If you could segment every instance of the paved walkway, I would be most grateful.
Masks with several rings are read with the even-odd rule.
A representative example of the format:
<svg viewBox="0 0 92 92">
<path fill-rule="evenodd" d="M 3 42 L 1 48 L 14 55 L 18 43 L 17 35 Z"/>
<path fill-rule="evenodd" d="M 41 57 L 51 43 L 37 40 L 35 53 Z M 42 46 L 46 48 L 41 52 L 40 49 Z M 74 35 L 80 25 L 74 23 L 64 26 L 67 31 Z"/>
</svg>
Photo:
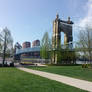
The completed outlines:
<svg viewBox="0 0 92 92">
<path fill-rule="evenodd" d="M 88 92 L 92 92 L 92 82 L 88 82 L 88 81 L 77 79 L 69 77 L 56 74 L 44 72 L 30 69 L 26 68 L 18 67 L 18 69 L 23 70 L 23 71 L 31 73 L 37 75 L 47 78 L 53 80 L 66 84 L 72 86 L 85 90 L 90 91 Z"/>
</svg>

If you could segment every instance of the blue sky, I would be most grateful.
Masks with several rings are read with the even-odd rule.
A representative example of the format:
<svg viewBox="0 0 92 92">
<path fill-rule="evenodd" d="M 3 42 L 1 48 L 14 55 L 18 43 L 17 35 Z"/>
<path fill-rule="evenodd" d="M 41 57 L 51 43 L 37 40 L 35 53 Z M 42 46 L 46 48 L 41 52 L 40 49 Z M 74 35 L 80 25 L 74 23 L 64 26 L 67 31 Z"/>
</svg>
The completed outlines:
<svg viewBox="0 0 92 92">
<path fill-rule="evenodd" d="M 21 43 L 25 41 L 29 41 L 32 42 L 32 41 L 37 39 L 41 39 L 45 31 L 48 31 L 51 37 L 52 33 L 52 23 L 56 16 L 56 13 L 59 13 L 60 18 L 66 20 L 67 20 L 67 17 L 70 16 L 72 21 L 74 21 L 74 23 L 76 23 L 81 19 L 86 18 L 84 17 L 88 15 L 87 14 L 88 10 L 85 7 L 90 0 L 0 0 L 0 28 L 4 28 L 6 25 L 10 31 L 11 30 L 14 40 L 14 44 L 15 42 L 19 42 Z"/>
</svg>

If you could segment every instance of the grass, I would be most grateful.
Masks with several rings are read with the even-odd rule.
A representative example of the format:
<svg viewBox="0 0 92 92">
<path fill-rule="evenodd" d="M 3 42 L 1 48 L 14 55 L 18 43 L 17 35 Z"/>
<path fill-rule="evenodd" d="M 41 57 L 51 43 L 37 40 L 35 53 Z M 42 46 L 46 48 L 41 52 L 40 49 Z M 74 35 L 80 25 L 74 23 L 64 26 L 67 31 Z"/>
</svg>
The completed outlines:
<svg viewBox="0 0 92 92">
<path fill-rule="evenodd" d="M 53 73 L 67 76 L 76 78 L 89 81 L 92 81 L 92 69 L 86 69 L 88 68 L 84 69 L 80 66 L 53 66 L 39 67 L 35 67 L 29 66 L 31 67 L 27 67 L 29 68 L 42 71 Z"/>
<path fill-rule="evenodd" d="M 15 68 L 0 68 L 0 92 L 62 92 L 60 91 L 65 92 L 87 92 L 85 91 L 84 91 L 80 89 L 70 86 L 54 81 L 48 79 L 35 75 L 24 72 Z"/>
</svg>

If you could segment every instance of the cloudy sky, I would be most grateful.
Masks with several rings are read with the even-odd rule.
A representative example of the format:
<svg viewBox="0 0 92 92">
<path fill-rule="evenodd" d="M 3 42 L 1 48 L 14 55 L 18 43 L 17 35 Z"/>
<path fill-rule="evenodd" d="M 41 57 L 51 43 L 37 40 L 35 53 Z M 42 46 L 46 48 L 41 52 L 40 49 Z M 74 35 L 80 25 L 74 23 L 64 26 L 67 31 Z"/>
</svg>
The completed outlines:
<svg viewBox="0 0 92 92">
<path fill-rule="evenodd" d="M 19 42 L 21 43 L 25 41 L 29 41 L 31 42 L 36 39 L 41 39 L 45 31 L 48 31 L 51 37 L 52 31 L 52 23 L 56 16 L 56 13 L 59 13 L 60 18 L 64 20 L 67 20 L 67 17 L 70 16 L 72 21 L 75 23 L 73 30 L 75 35 L 77 31 L 78 31 L 76 27 L 79 26 L 80 26 L 84 27 L 86 23 L 92 26 L 92 0 L 0 0 L 0 29 L 4 28 L 6 25 L 10 31 L 11 30 L 14 40 L 14 44 L 15 42 Z M 76 40 L 75 37 L 74 40 Z"/>
</svg>

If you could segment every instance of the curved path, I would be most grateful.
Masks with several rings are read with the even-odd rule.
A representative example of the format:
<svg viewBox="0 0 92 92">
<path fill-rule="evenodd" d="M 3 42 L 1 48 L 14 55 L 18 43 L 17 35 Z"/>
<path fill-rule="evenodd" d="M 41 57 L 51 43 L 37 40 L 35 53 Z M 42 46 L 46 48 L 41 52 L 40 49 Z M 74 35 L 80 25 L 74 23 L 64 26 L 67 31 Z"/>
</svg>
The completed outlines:
<svg viewBox="0 0 92 92">
<path fill-rule="evenodd" d="M 17 68 L 23 71 L 31 73 L 37 75 L 47 78 L 53 80 L 66 84 L 72 86 L 85 90 L 90 91 L 88 92 L 92 92 L 92 82 L 87 81 L 73 78 L 69 77 L 56 74 L 44 72 L 36 70 L 29 69 L 27 68 L 19 67 Z"/>
</svg>

